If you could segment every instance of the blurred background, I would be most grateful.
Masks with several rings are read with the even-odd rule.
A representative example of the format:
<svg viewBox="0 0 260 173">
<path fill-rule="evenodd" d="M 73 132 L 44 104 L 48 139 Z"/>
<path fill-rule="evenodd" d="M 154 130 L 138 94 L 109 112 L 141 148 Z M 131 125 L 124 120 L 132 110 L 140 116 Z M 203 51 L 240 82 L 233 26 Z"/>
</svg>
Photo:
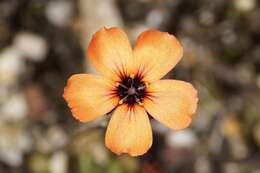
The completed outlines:
<svg viewBox="0 0 260 173">
<path fill-rule="evenodd" d="M 98 0 L 0 0 L 0 173 L 181 173 L 260 173 L 260 0 Z M 156 28 L 176 35 L 184 46 L 184 59 L 165 77 L 188 81 L 192 83 L 198 89 L 200 98 L 198 110 L 190 127 L 184 130 L 176 131 L 169 130 L 159 123 L 152 121 L 154 132 L 154 143 L 148 153 L 141 157 L 116 156 L 104 147 L 104 132 L 109 116 L 104 117 L 89 123 L 80 123 L 72 118 L 70 111 L 62 97 L 64 87 L 68 78 L 73 74 L 93 71 L 86 58 L 85 51 L 92 34 L 104 26 L 118 26 L 124 28 L 133 44 L 136 38 L 140 33 L 148 28 Z"/>
</svg>

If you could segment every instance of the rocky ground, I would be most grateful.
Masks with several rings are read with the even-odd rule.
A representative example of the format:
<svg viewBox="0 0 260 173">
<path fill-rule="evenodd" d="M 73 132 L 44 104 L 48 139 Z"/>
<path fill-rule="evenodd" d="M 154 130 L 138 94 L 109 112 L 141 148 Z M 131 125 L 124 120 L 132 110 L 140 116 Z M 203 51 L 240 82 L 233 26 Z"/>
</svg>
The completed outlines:
<svg viewBox="0 0 260 173">
<path fill-rule="evenodd" d="M 87 173 L 204 173 L 260 173 L 260 36 L 260 0 L 254 0 L 103 0 L 0 0 L 0 173 L 68 173 L 72 172 Z M 133 42 L 140 33 L 148 28 L 155 28 L 175 34 L 180 40 L 184 47 L 184 57 L 175 69 L 166 76 L 172 78 L 189 81 L 198 89 L 200 98 L 198 110 L 190 127 L 180 131 L 172 131 L 153 121 L 154 143 L 150 151 L 142 157 L 133 158 L 125 155 L 119 157 L 114 155 L 104 147 L 104 133 L 108 117 L 89 123 L 80 123 L 72 118 L 70 111 L 62 97 L 63 89 L 69 76 L 75 73 L 82 73 L 86 71 L 93 71 L 85 58 L 85 50 L 91 36 L 94 32 L 103 26 L 119 26 L 124 28 Z"/>
</svg>

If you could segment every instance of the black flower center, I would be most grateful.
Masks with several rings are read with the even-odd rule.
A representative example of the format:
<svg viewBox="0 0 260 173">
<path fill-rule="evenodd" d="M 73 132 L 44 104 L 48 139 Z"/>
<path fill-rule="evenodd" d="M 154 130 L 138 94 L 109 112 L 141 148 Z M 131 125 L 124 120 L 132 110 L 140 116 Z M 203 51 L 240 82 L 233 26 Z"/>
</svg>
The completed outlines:
<svg viewBox="0 0 260 173">
<path fill-rule="evenodd" d="M 129 105 L 134 105 L 135 103 L 142 104 L 143 98 L 145 97 L 146 91 L 145 92 L 146 87 L 145 83 L 142 81 L 141 77 L 135 76 L 137 77 L 131 77 L 127 76 L 129 77 L 123 77 L 120 83 L 118 83 L 117 89 L 117 93 L 120 99 L 120 100 L 119 104 L 126 103 Z"/>
</svg>

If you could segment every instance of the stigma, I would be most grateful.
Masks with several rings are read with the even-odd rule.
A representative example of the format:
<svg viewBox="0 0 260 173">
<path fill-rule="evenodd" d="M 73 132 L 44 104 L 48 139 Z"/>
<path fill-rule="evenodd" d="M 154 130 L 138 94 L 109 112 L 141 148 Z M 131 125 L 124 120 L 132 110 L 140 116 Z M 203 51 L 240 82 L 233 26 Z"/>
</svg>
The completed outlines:
<svg viewBox="0 0 260 173">
<path fill-rule="evenodd" d="M 118 96 L 120 99 L 119 104 L 123 104 L 124 103 L 129 105 L 130 106 L 134 105 L 135 104 L 143 105 L 143 100 L 146 95 L 146 85 L 142 80 L 142 78 L 138 76 L 130 75 L 131 76 L 126 76 L 122 77 L 120 82 L 117 83 L 117 87 L 116 92 Z"/>
</svg>

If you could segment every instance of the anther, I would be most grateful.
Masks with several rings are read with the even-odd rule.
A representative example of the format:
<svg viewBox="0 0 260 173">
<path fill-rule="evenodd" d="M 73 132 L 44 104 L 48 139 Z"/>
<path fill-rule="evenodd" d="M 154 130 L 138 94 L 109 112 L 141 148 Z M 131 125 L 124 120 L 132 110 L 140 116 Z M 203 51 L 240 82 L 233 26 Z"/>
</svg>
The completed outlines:
<svg viewBox="0 0 260 173">
<path fill-rule="evenodd" d="M 150 84 L 148 82 L 144 82 L 144 83 L 147 88 Z"/>
<path fill-rule="evenodd" d="M 118 82 L 116 82 L 116 85 L 117 87 L 120 86 L 126 89 L 128 89 L 126 86 Z"/>
<path fill-rule="evenodd" d="M 142 90 L 146 88 L 146 85 L 141 85 L 143 86 L 140 86 L 136 89 L 138 90 Z"/>
<path fill-rule="evenodd" d="M 124 103 L 123 99 L 121 99 L 118 104 L 120 105 Z"/>
<path fill-rule="evenodd" d="M 133 74 L 130 74 L 130 78 L 134 79 L 135 75 L 136 74 L 131 73 Z"/>
<path fill-rule="evenodd" d="M 127 94 L 126 96 L 119 101 L 120 106 L 122 104 L 127 100 L 128 96 Z"/>
<path fill-rule="evenodd" d="M 145 105 L 143 103 L 139 101 L 140 102 L 136 102 L 141 106 Z"/>
<path fill-rule="evenodd" d="M 141 100 L 136 96 L 135 97 L 135 102 L 138 103 L 140 102 L 141 104 Z"/>
</svg>

